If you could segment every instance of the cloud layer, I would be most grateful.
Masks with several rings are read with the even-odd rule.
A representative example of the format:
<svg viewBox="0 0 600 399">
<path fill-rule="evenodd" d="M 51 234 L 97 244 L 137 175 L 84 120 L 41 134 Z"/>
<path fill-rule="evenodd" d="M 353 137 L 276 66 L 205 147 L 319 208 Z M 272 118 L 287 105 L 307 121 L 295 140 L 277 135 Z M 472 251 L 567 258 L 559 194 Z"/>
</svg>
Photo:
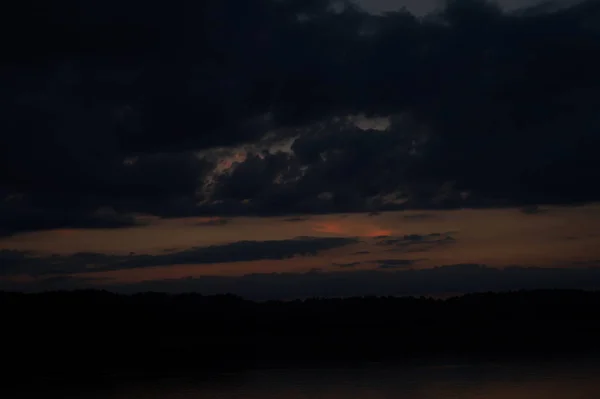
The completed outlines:
<svg viewBox="0 0 600 399">
<path fill-rule="evenodd" d="M 135 224 L 135 214 L 144 213 L 162 216 L 339 212 L 401 208 L 439 208 L 581 202 L 600 199 L 597 153 L 600 145 L 598 108 L 600 104 L 600 30 L 600 4 L 592 0 L 561 8 L 544 7 L 508 13 L 482 0 L 451 0 L 441 12 L 420 18 L 404 12 L 373 16 L 343 1 L 262 0 L 246 4 L 231 0 L 195 2 L 176 0 L 160 6 L 136 0 L 93 2 L 73 0 L 50 3 L 30 0 L 13 4 L 0 20 L 5 37 L 20 37 L 5 47 L 0 62 L 0 130 L 0 223 L 5 234 L 54 227 L 116 227 Z M 387 118 L 386 127 L 362 128 L 357 118 Z M 215 175 L 223 156 L 236 160 Z M 113 216 L 92 216 L 108 208 Z"/>
<path fill-rule="evenodd" d="M 274 241 L 242 241 L 226 244 L 192 248 L 186 250 L 153 255 L 132 253 L 127 256 L 96 253 L 78 253 L 71 255 L 38 256 L 26 252 L 7 250 L 0 251 L 0 276 L 23 275 L 34 276 L 55 276 L 94 272 L 101 272 L 162 266 L 167 266 L 189 264 L 212 264 L 264 260 L 278 260 L 291 258 L 295 256 L 313 256 L 322 251 L 341 247 L 359 242 L 357 238 L 328 237 L 324 238 L 310 237 L 299 237 L 294 239 Z"/>
</svg>

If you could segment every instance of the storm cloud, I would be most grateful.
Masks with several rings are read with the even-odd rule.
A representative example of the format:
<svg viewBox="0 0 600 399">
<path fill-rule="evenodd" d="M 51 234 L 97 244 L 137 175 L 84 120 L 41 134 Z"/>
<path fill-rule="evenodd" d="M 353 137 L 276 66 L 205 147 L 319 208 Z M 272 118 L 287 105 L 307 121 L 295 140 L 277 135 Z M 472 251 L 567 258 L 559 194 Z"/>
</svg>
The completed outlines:
<svg viewBox="0 0 600 399">
<path fill-rule="evenodd" d="M 0 18 L 3 36 L 20 38 L 6 44 L 0 59 L 0 130 L 0 225 L 5 234 L 58 227 L 117 227 L 134 225 L 136 213 L 164 216 L 315 213 L 517 205 L 524 206 L 541 203 L 572 204 L 600 199 L 598 153 L 600 146 L 600 74 L 600 3 L 590 0 L 563 7 L 539 7 L 509 12 L 482 0 L 453 0 L 437 12 L 419 18 L 405 11 L 373 15 L 346 1 L 261 0 L 249 3 L 227 0 L 195 2 L 176 0 L 161 5 L 133 0 L 95 2 L 72 0 L 50 3 L 30 0 L 13 3 Z M 218 173 L 214 153 L 223 149 L 241 156 Z M 381 126 L 361 127 L 360 119 L 385 119 Z M 93 218 L 101 209 L 111 209 L 112 218 Z"/>
</svg>

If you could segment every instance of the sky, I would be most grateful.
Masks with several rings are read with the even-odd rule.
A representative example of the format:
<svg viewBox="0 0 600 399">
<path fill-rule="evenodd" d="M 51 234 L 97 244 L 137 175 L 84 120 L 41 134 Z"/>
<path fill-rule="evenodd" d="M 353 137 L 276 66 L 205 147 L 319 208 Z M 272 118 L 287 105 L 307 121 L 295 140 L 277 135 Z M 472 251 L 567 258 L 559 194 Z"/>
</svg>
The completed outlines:
<svg viewBox="0 0 600 399">
<path fill-rule="evenodd" d="M 405 8 L 412 13 L 420 16 L 425 15 L 443 6 L 444 2 L 441 0 L 357 0 L 356 3 L 366 10 L 372 13 L 378 13 L 396 11 L 400 8 Z M 544 2 L 541 0 L 501 0 L 496 3 L 506 10 L 517 10 L 522 8 L 534 6 Z M 572 0 L 559 0 L 555 3 L 568 4 L 577 2 Z"/>
<path fill-rule="evenodd" d="M 135 0 L 96 3 L 73 0 L 49 5 L 42 14 L 32 1 L 18 5 L 0 21 L 7 36 L 24 38 L 9 44 L 0 58 L 0 103 L 0 289 L 31 291 L 55 289 L 100 288 L 126 292 L 149 290 L 227 292 L 258 298 L 322 295 L 427 294 L 549 287 L 600 288 L 600 167 L 596 159 L 600 144 L 599 94 L 600 8 L 597 1 L 560 1 L 535 8 L 536 1 L 453 0 L 448 2 L 263 0 L 245 3 L 226 0 L 199 3 L 177 0 L 167 6 Z"/>
</svg>

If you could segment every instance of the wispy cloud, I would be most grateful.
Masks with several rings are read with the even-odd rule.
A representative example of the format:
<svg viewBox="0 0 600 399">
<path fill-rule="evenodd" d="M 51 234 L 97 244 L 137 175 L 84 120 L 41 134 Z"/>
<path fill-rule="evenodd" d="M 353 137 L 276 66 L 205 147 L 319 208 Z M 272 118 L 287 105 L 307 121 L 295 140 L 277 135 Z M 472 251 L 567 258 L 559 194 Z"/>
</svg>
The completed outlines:
<svg viewBox="0 0 600 399">
<path fill-rule="evenodd" d="M 208 218 L 204 218 L 200 220 L 195 223 L 197 226 L 223 226 L 229 224 L 231 221 L 231 219 L 222 218 L 216 217 L 210 217 Z"/>
<path fill-rule="evenodd" d="M 155 254 L 148 254 L 112 255 L 96 253 L 78 253 L 70 255 L 37 256 L 29 253 L 17 251 L 0 251 L 0 275 L 31 275 L 35 276 L 46 275 L 58 275 L 122 270 L 162 266 L 190 264 L 210 264 L 264 260 L 278 260 L 291 258 L 297 256 L 316 256 L 319 252 L 360 242 L 357 238 L 343 237 L 299 237 L 294 239 L 284 240 L 258 241 L 242 241 L 226 244 L 192 248 L 174 252 Z"/>
<path fill-rule="evenodd" d="M 392 247 L 389 251 L 408 252 L 423 252 L 428 251 L 440 246 L 455 244 L 457 240 L 454 238 L 455 232 L 448 232 L 446 233 L 414 234 L 409 234 L 401 236 L 393 236 L 377 237 L 376 246 Z"/>
<path fill-rule="evenodd" d="M 310 219 L 309 217 L 290 217 L 292 218 L 287 218 L 283 220 L 286 222 L 301 222 L 306 221 Z"/>
</svg>

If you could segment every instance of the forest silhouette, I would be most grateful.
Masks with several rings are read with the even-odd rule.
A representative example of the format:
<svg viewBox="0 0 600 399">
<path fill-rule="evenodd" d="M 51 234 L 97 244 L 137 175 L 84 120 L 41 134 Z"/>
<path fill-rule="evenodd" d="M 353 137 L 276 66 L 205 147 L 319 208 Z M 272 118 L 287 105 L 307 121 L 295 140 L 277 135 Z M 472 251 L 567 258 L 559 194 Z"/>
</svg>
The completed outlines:
<svg viewBox="0 0 600 399">
<path fill-rule="evenodd" d="M 31 375 L 94 375 L 124 371 L 158 372 L 189 370 L 218 370 L 243 368 L 411 361 L 415 359 L 449 357 L 531 357 L 535 358 L 564 355 L 589 355 L 598 352 L 600 327 L 600 292 L 568 290 L 540 290 L 470 294 L 445 299 L 405 297 L 316 298 L 303 300 L 255 302 L 231 295 L 205 296 L 198 294 L 171 295 L 158 293 L 123 295 L 102 291 L 71 291 L 30 294 L 4 292 L 0 294 L 4 335 L 4 362 L 11 366 L 9 372 Z"/>
</svg>

